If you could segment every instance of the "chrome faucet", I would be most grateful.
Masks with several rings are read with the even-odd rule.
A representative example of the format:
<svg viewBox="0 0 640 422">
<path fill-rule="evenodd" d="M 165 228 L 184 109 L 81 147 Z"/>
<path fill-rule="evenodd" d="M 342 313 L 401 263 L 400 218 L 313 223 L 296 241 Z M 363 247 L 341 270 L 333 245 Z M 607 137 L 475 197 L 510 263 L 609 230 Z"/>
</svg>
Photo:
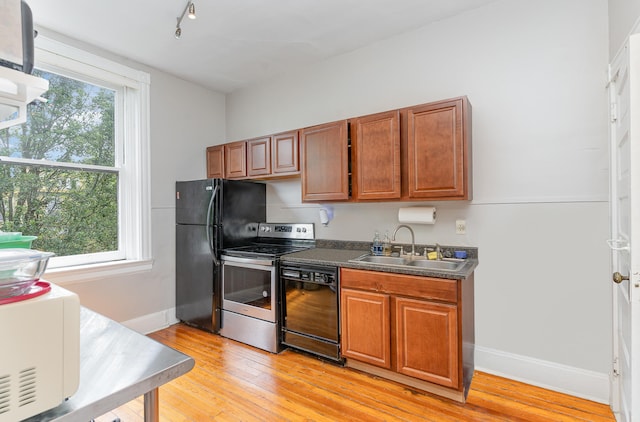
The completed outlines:
<svg viewBox="0 0 640 422">
<path fill-rule="evenodd" d="M 413 230 L 407 225 L 402 224 L 402 225 L 397 226 L 392 236 L 392 241 L 395 241 L 396 235 L 399 229 L 404 227 L 410 231 L 412 243 L 411 256 L 415 256 L 415 238 Z"/>
<path fill-rule="evenodd" d="M 437 242 L 436 244 L 436 260 L 441 260 L 443 259 L 443 255 L 442 254 L 440 245 Z"/>
<path fill-rule="evenodd" d="M 423 254 L 426 259 L 432 259 L 430 258 L 429 257 L 430 251 L 436 253 L 436 260 L 443 260 L 444 257 L 441 246 L 437 243 L 436 242 L 435 247 L 436 248 L 425 247 L 424 250 Z"/>
</svg>

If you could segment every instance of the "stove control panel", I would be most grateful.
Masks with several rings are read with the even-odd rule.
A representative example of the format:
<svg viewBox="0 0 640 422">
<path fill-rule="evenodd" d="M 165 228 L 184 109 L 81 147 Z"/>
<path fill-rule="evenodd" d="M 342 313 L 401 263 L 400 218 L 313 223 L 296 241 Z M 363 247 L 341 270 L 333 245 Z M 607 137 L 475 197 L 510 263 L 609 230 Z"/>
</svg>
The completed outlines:
<svg viewBox="0 0 640 422">
<path fill-rule="evenodd" d="M 315 239 L 314 228 L 314 223 L 259 223 L 258 237 L 280 238 L 287 239 L 302 239 L 311 240 Z"/>
</svg>

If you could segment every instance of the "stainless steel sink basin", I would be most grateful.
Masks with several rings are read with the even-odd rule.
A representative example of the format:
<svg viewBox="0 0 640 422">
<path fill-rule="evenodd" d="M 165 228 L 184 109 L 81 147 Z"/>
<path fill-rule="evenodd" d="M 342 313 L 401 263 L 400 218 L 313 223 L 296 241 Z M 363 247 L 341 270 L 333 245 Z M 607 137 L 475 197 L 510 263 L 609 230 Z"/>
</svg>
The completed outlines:
<svg viewBox="0 0 640 422">
<path fill-rule="evenodd" d="M 455 271 L 459 270 L 465 263 L 465 260 L 415 260 L 408 262 L 409 267 L 410 266 L 431 269 Z"/>
<path fill-rule="evenodd" d="M 381 256 L 368 255 L 364 255 L 354 260 L 355 261 L 373 263 L 379 264 L 394 265 L 407 265 L 409 262 L 409 260 L 401 257 Z"/>
<path fill-rule="evenodd" d="M 417 268 L 430 269 L 442 271 L 458 271 L 464 266 L 467 261 L 459 259 L 429 260 L 421 256 L 412 257 L 400 257 L 376 256 L 367 254 L 351 260 L 349 262 L 357 262 L 368 263 L 385 266 L 392 266 L 410 268 Z"/>
</svg>

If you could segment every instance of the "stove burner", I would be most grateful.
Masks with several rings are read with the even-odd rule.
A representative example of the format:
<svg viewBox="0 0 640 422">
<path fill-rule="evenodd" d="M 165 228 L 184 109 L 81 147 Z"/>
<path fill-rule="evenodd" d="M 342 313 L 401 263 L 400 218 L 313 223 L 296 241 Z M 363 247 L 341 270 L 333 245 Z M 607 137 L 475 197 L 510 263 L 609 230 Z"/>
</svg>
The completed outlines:
<svg viewBox="0 0 640 422">
<path fill-rule="evenodd" d="M 265 244 L 253 244 L 247 246 L 225 249 L 224 253 L 227 255 L 248 256 L 266 256 L 275 257 L 294 252 L 300 251 L 309 248 L 299 246 L 287 245 Z"/>
<path fill-rule="evenodd" d="M 223 255 L 239 257 L 260 258 L 277 258 L 282 255 L 315 247 L 314 226 L 309 223 L 260 223 L 256 241 L 250 245 L 228 248 L 223 250 Z"/>
</svg>

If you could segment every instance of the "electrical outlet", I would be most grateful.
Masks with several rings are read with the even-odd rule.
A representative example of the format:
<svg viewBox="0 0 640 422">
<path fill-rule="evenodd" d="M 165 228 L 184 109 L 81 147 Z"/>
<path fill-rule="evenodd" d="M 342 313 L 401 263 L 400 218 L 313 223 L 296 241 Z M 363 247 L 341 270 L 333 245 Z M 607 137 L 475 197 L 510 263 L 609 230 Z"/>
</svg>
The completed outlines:
<svg viewBox="0 0 640 422">
<path fill-rule="evenodd" d="M 456 220 L 456 234 L 457 234 L 461 235 L 466 234 L 466 221 L 464 220 Z"/>
</svg>

